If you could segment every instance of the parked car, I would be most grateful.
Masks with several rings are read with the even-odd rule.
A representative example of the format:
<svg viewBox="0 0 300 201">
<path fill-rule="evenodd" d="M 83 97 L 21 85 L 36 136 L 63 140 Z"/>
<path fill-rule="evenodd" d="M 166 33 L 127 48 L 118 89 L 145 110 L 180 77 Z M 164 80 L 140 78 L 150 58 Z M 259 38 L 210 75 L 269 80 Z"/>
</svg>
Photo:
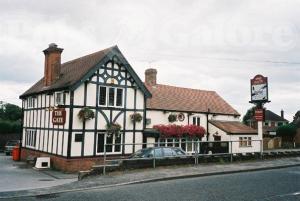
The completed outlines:
<svg viewBox="0 0 300 201">
<path fill-rule="evenodd" d="M 20 141 L 18 140 L 10 140 L 6 142 L 5 149 L 4 151 L 6 155 L 11 155 L 13 149 L 17 144 L 18 146 Z"/>
<path fill-rule="evenodd" d="M 186 154 L 181 148 L 177 147 L 153 147 L 149 148 L 145 148 L 137 151 L 128 158 L 151 158 L 155 157 L 155 158 L 174 157 L 184 157 L 188 156 Z"/>
</svg>

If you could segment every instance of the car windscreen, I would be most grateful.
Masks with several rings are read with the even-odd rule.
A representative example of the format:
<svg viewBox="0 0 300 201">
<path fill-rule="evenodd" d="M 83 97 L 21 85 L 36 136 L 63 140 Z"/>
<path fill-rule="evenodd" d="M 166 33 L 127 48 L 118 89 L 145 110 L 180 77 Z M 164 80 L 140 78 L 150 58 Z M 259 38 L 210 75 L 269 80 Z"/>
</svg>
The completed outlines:
<svg viewBox="0 0 300 201">
<path fill-rule="evenodd" d="M 173 151 L 177 154 L 175 155 L 180 155 L 178 156 L 182 155 L 186 155 L 184 151 L 178 148 L 174 148 Z"/>
<path fill-rule="evenodd" d="M 143 157 L 147 155 L 148 155 L 148 153 L 152 150 L 150 149 L 143 149 L 139 150 L 132 155 L 131 157 L 135 158 L 139 157 Z"/>
</svg>

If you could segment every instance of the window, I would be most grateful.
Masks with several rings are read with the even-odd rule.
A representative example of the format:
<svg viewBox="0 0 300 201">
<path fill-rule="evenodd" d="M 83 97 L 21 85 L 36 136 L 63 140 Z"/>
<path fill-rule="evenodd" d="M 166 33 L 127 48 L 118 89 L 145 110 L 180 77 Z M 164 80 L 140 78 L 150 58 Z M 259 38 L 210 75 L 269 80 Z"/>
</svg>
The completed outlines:
<svg viewBox="0 0 300 201">
<path fill-rule="evenodd" d="M 106 145 L 106 153 L 120 153 L 121 151 L 121 145 L 120 145 L 122 142 L 122 136 L 121 134 L 117 135 L 108 135 L 105 133 L 98 133 L 97 138 L 97 153 L 104 153 L 104 146 L 105 144 L 109 144 L 111 145 Z"/>
<path fill-rule="evenodd" d="M 80 133 L 76 133 L 75 136 L 75 142 L 82 142 L 83 138 L 83 135 Z"/>
<path fill-rule="evenodd" d="M 56 92 L 55 95 L 55 104 L 56 106 L 61 105 L 65 105 L 65 100 L 66 98 L 64 93 L 62 92 Z"/>
<path fill-rule="evenodd" d="M 264 122 L 264 125 L 267 126 L 270 124 L 268 122 Z"/>
<path fill-rule="evenodd" d="M 123 105 L 122 101 L 123 103 L 123 89 L 118 88 L 117 90 L 116 105 L 116 106 L 120 106 L 119 107 Z"/>
<path fill-rule="evenodd" d="M 109 94 L 108 105 L 110 106 L 114 106 L 115 98 L 115 89 L 113 88 L 109 88 Z"/>
<path fill-rule="evenodd" d="M 282 126 L 283 124 L 283 122 L 279 122 L 278 121 L 277 126 Z"/>
<path fill-rule="evenodd" d="M 184 138 L 169 138 L 165 139 L 165 138 L 163 139 L 159 139 L 159 146 L 164 147 L 181 147 L 184 151 L 188 153 L 192 153 L 195 152 L 195 143 L 200 142 L 199 139 L 191 139 L 187 140 Z M 198 146 L 199 148 L 199 145 Z"/>
<path fill-rule="evenodd" d="M 25 145 L 28 147 L 35 147 L 36 141 L 36 130 L 28 130 L 30 129 L 26 130 L 25 137 Z"/>
<path fill-rule="evenodd" d="M 106 87 L 101 86 L 100 88 L 99 97 L 99 105 L 103 106 L 116 107 L 122 107 L 123 105 L 123 90 L 122 88 Z"/>
<path fill-rule="evenodd" d="M 100 93 L 99 91 L 100 95 L 99 100 L 99 105 L 105 106 L 106 104 L 106 87 L 100 87 Z"/>
<path fill-rule="evenodd" d="M 28 108 L 34 108 L 35 106 L 36 98 L 34 97 L 29 97 L 28 100 Z"/>
<path fill-rule="evenodd" d="M 252 141 L 251 137 L 239 137 L 239 146 L 242 147 L 248 147 L 252 146 Z"/>
<path fill-rule="evenodd" d="M 193 117 L 193 125 L 201 126 L 200 125 L 200 117 Z"/>
</svg>

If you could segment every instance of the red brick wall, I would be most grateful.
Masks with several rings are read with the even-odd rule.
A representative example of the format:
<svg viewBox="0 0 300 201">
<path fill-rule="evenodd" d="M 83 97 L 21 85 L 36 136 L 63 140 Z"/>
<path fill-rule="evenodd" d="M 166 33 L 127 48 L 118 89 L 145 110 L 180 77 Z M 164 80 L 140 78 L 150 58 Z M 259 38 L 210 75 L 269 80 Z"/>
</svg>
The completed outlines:
<svg viewBox="0 0 300 201">
<path fill-rule="evenodd" d="M 91 169 L 92 165 L 97 164 L 103 164 L 103 157 L 83 158 L 77 158 L 69 159 L 62 157 L 36 151 L 27 149 L 22 147 L 21 152 L 21 160 L 25 161 L 28 157 L 50 157 L 51 165 L 52 168 L 60 170 L 64 172 L 72 173 L 73 172 L 77 172 L 81 170 L 87 170 Z"/>
</svg>

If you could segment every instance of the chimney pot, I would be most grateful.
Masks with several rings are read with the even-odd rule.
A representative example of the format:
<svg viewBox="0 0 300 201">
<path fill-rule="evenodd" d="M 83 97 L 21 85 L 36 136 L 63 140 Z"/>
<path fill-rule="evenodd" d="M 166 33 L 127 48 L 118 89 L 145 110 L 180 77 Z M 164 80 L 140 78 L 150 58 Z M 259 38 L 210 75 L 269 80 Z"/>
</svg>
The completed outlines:
<svg viewBox="0 0 300 201">
<path fill-rule="evenodd" d="M 148 68 L 150 69 L 146 69 L 145 74 L 145 81 L 146 85 L 151 86 L 153 86 L 157 84 L 157 70 L 153 68 Z"/>
<path fill-rule="evenodd" d="M 284 118 L 284 112 L 285 111 L 281 110 L 281 117 Z"/>
<path fill-rule="evenodd" d="M 51 85 L 59 78 L 61 70 L 61 54 L 63 50 L 62 48 L 58 48 L 58 47 L 55 43 L 51 43 L 48 48 L 43 51 L 45 55 L 45 59 L 44 76 L 44 86 L 49 86 Z"/>
</svg>

